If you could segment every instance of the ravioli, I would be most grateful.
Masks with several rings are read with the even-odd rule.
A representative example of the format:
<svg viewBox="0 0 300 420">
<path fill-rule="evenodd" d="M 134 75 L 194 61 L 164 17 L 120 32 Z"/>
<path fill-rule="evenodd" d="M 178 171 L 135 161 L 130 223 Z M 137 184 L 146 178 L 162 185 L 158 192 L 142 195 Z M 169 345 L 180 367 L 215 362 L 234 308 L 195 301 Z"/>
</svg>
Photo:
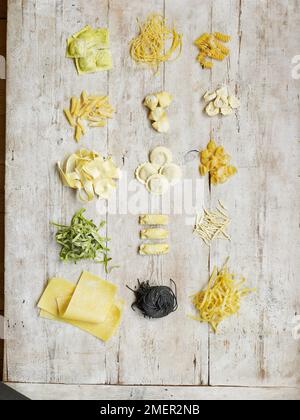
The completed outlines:
<svg viewBox="0 0 300 420">
<path fill-rule="evenodd" d="M 156 147 L 150 154 L 150 161 L 151 163 L 159 166 L 160 167 L 172 162 L 173 158 L 172 153 L 168 148 L 164 147 Z"/>
<path fill-rule="evenodd" d="M 150 162 L 146 162 L 138 167 L 136 171 L 136 177 L 141 183 L 146 184 L 148 179 L 152 176 L 156 174 L 158 174 L 159 167 L 156 165 L 151 164 Z"/>
<path fill-rule="evenodd" d="M 85 74 L 94 73 L 99 71 L 103 71 L 112 69 L 113 65 L 112 56 L 110 50 L 102 50 L 97 52 L 93 50 L 89 52 L 85 55 L 87 56 L 75 59 L 76 61 L 76 65 L 78 73 L 82 75 Z"/>
<path fill-rule="evenodd" d="M 90 26 L 86 26 L 84 29 L 79 32 L 68 39 L 68 44 L 67 57 L 72 58 L 77 58 L 84 57 L 89 49 L 108 49 L 110 45 L 109 29 L 104 28 L 94 29 Z"/>
<path fill-rule="evenodd" d="M 165 193 L 169 190 L 170 185 L 175 185 L 182 176 L 182 172 L 179 166 L 171 163 L 173 159 L 172 152 L 167 148 L 162 146 L 154 149 L 149 155 L 149 161 L 139 166 L 136 171 L 135 174 L 138 181 L 145 185 L 148 191 L 149 192 L 155 195 L 161 195 Z"/>
<path fill-rule="evenodd" d="M 110 49 L 110 41 L 109 30 L 105 28 L 94 29 L 90 26 L 86 26 L 85 28 L 68 39 L 67 44 L 67 57 L 75 59 L 76 67 L 79 74 L 86 74 L 93 73 L 104 70 L 110 70 L 113 66 L 112 57 Z"/>
<path fill-rule="evenodd" d="M 162 175 L 167 178 L 170 184 L 173 185 L 177 184 L 180 180 L 182 177 L 182 171 L 180 167 L 178 165 L 171 163 L 172 164 L 168 164 L 161 168 L 160 173 Z"/>
<path fill-rule="evenodd" d="M 163 176 L 159 174 L 150 177 L 147 182 L 146 186 L 149 192 L 155 195 L 161 195 L 167 192 L 169 188 L 169 183 L 167 179 Z"/>
</svg>

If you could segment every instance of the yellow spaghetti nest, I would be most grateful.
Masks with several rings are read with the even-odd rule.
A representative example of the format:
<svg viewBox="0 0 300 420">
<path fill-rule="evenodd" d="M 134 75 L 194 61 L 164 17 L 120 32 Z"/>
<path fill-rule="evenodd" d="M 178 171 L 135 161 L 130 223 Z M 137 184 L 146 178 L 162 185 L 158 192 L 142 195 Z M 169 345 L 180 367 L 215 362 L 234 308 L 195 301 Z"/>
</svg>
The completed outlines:
<svg viewBox="0 0 300 420">
<path fill-rule="evenodd" d="M 220 324 L 225 320 L 231 316 L 238 314 L 241 308 L 241 304 L 243 299 L 252 293 L 257 291 L 255 289 L 243 288 L 241 287 L 247 282 L 244 277 L 238 279 L 235 275 L 230 273 L 226 263 L 220 272 L 215 268 L 211 277 L 207 290 L 199 293 L 193 296 L 193 302 L 200 315 L 199 317 L 192 317 L 193 319 L 210 324 L 215 333 L 217 333 Z"/>
<path fill-rule="evenodd" d="M 176 58 L 180 56 L 182 49 L 183 42 L 182 41 L 182 35 L 178 34 L 175 28 L 170 28 L 167 24 L 167 20 L 162 16 L 158 14 L 155 14 L 148 17 L 147 21 L 142 25 L 140 25 L 140 35 L 133 40 L 131 44 L 131 56 L 136 62 L 147 64 L 158 69 L 161 63 L 171 60 L 176 51 L 179 50 L 178 54 Z M 171 47 L 167 50 L 167 42 L 171 42 Z"/>
<path fill-rule="evenodd" d="M 213 34 L 206 33 L 199 38 L 194 44 L 200 49 L 200 53 L 197 59 L 201 65 L 205 69 L 213 69 L 214 63 L 207 60 L 207 58 L 216 59 L 214 60 L 222 61 L 230 55 L 230 50 L 223 44 L 230 42 L 231 38 L 230 36 L 217 32 Z"/>
</svg>

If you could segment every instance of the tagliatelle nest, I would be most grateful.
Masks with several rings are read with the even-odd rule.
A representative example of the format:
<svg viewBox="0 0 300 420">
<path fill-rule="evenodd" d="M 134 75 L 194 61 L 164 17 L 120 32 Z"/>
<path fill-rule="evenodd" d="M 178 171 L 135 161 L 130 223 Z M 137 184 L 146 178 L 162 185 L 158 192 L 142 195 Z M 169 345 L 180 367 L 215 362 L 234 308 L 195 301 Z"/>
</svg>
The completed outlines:
<svg viewBox="0 0 300 420">
<path fill-rule="evenodd" d="M 212 275 L 207 289 L 193 296 L 193 302 L 198 312 L 199 310 L 199 317 L 192 317 L 193 319 L 210 324 L 216 334 L 220 324 L 228 318 L 239 313 L 243 299 L 256 291 L 256 289 L 242 288 L 246 281 L 244 277 L 238 279 L 236 275 L 229 272 L 227 265 L 228 259 L 225 265 L 219 272 L 215 266 L 215 268 Z"/>
<path fill-rule="evenodd" d="M 133 40 L 131 44 L 131 57 L 137 62 L 147 64 L 158 69 L 161 63 L 171 60 L 175 52 L 179 50 L 178 56 L 176 58 L 181 54 L 182 48 L 182 35 L 178 34 L 175 28 L 170 28 L 167 24 L 167 20 L 162 16 L 158 14 L 154 14 L 147 19 L 146 23 L 140 26 L 140 35 Z M 167 50 L 167 43 L 171 41 L 171 46 Z"/>
<path fill-rule="evenodd" d="M 111 197 L 113 190 L 117 188 L 116 180 L 120 179 L 120 170 L 113 161 L 114 160 L 110 157 L 106 159 L 96 152 L 83 149 L 76 153 L 71 155 L 66 161 L 63 168 L 59 162 L 58 167 L 64 186 L 79 190 L 79 196 L 82 201 L 87 202 L 92 201 L 97 196 L 103 199 L 108 199 Z"/>
</svg>

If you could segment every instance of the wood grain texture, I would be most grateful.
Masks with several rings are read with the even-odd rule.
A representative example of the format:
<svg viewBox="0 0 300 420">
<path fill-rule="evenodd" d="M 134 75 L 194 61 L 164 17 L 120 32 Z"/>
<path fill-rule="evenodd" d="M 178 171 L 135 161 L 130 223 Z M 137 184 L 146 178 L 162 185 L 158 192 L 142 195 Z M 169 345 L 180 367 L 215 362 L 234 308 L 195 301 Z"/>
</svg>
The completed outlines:
<svg viewBox="0 0 300 420">
<path fill-rule="evenodd" d="M 243 102 L 234 132 L 232 121 L 224 119 L 215 129 L 216 136 L 222 140 L 236 161 L 240 169 L 239 176 L 219 191 L 212 190 L 212 204 L 220 198 L 229 206 L 234 221 L 232 242 L 225 253 L 231 256 L 232 267 L 237 271 L 242 272 L 257 289 L 257 294 L 245 304 L 242 315 L 238 320 L 232 319 L 225 328 L 226 336 L 210 336 L 211 385 L 257 385 L 299 385 L 299 342 L 294 339 L 291 333 L 291 324 L 295 314 L 299 313 L 300 284 L 297 280 L 300 262 L 297 256 L 299 247 L 298 217 L 300 200 L 297 194 L 299 151 L 298 141 L 300 126 L 296 102 L 299 106 L 299 82 L 292 79 L 290 63 L 297 50 L 297 44 L 289 38 L 297 29 L 295 14 L 300 1 L 257 1 L 228 2 L 229 7 L 222 11 L 218 0 L 213 7 L 213 24 L 228 32 L 233 23 L 237 34 L 232 46 L 232 54 L 227 70 L 221 66 L 214 73 L 214 84 L 221 80 L 228 81 L 241 97 Z M 222 264 L 224 259 L 224 247 L 219 245 L 211 250 L 211 265 Z M 290 139 L 288 153 L 286 147 L 286 138 Z M 252 16 L 257 16 L 255 23 Z"/>
<path fill-rule="evenodd" d="M 3 268 L 4 258 L 4 216 L 3 218 L 4 210 L 4 187 L 5 179 L 4 175 L 5 169 L 5 109 L 6 85 L 5 80 L 0 80 L 0 212 L 1 216 L 0 223 L 0 237 L 2 242 L 0 258 L 0 262 Z M 0 56 L 6 57 L 6 21 L 1 19 L 0 24 Z M 4 274 L 2 268 L 0 279 L 0 311 L 3 311 L 4 308 L 3 303 L 3 298 Z"/>
<path fill-rule="evenodd" d="M 5 0 L 0 0 L 0 19 L 5 19 L 6 21 L 7 15 L 7 1 Z"/>
<path fill-rule="evenodd" d="M 4 309 L 4 272 L 3 268 L 4 264 L 4 195 L 5 173 L 5 119 L 6 97 L 6 81 L 1 79 L 0 82 L 0 236 L 1 240 L 0 261 L 0 265 L 1 269 L 0 274 L 0 314 Z M 6 20 L 0 20 L 0 56 L 6 57 Z"/>
<path fill-rule="evenodd" d="M 115 259 L 119 258 L 122 266 L 123 283 L 134 287 L 139 279 L 169 285 L 170 277 L 176 281 L 181 304 L 178 312 L 162 321 L 145 322 L 143 318 L 130 311 L 126 313 L 125 325 L 130 325 L 130 328 L 123 328 L 120 339 L 119 366 L 118 378 L 121 384 L 172 384 L 199 385 L 208 383 L 208 345 L 207 336 L 202 337 L 198 333 L 198 325 L 191 323 L 187 316 L 189 296 L 199 285 L 200 277 L 207 278 L 207 265 L 196 266 L 189 264 L 189 258 L 207 261 L 207 253 L 199 246 L 183 248 L 182 238 L 191 236 L 191 227 L 185 225 L 185 215 L 171 216 L 170 224 L 172 251 L 167 257 L 144 259 L 135 253 L 140 242 L 139 237 L 138 214 L 126 215 L 119 217 L 109 216 L 109 236 L 117 240 L 121 230 L 124 238 L 115 249 Z M 197 118 L 193 118 L 187 132 L 181 128 L 185 122 L 180 115 L 182 106 L 192 107 L 195 97 L 182 94 L 192 77 L 187 78 L 186 82 L 176 87 L 176 77 L 171 81 L 172 72 L 177 75 L 182 72 L 180 61 L 164 66 L 155 78 L 152 70 L 141 69 L 133 63 L 128 53 L 129 40 L 137 33 L 136 19 L 132 19 L 132 1 L 119 0 L 110 2 L 110 25 L 112 38 L 121 40 L 115 44 L 116 52 L 115 70 L 109 76 L 109 93 L 118 104 L 118 113 L 121 117 L 114 120 L 109 128 L 109 152 L 116 156 L 119 162 L 125 157 L 125 170 L 129 180 L 133 181 L 135 168 L 148 159 L 148 152 L 158 145 L 163 144 L 172 149 L 175 159 L 181 162 L 186 151 L 193 149 L 193 134 L 197 127 Z M 177 141 L 175 142 L 172 134 L 162 137 L 153 131 L 147 119 L 145 110 L 141 105 L 145 96 L 165 89 L 175 94 L 176 102 L 170 110 L 170 116 Z M 164 2 L 160 0 L 146 4 L 137 1 L 134 8 L 136 16 L 143 20 L 153 11 L 164 13 Z M 134 296 L 127 292 L 126 297 L 129 303 Z M 162 202 L 153 203 L 160 211 Z M 119 83 L 121 68 L 124 80 Z M 172 368 L 181 365 L 180 371 Z M 184 99 L 185 103 L 180 103 L 180 98 Z"/>
<path fill-rule="evenodd" d="M 6 314 L 8 322 L 4 372 L 6 381 L 50 384 L 197 385 L 255 386 L 293 387 L 299 385 L 299 342 L 292 338 L 292 319 L 300 310 L 300 286 L 296 275 L 300 268 L 297 252 L 299 248 L 298 227 L 299 197 L 297 193 L 299 150 L 299 81 L 292 80 L 290 63 L 298 48 L 295 34 L 299 33 L 299 0 L 254 1 L 248 0 L 189 0 L 183 8 L 181 0 L 152 0 L 146 3 L 134 0 L 47 1 L 9 0 L 8 39 L 6 193 Z M 71 190 L 63 189 L 53 165 L 77 149 L 61 111 L 72 95 L 78 95 L 84 89 L 96 94 L 108 93 L 119 112 L 106 130 L 90 132 L 84 140 L 84 146 L 115 157 L 129 180 L 133 180 L 135 168 L 146 159 L 149 149 L 162 143 L 172 148 L 176 160 L 183 163 L 185 152 L 205 147 L 212 132 L 231 154 L 239 169 L 238 177 L 218 189 L 205 186 L 205 206 L 214 206 L 219 198 L 227 204 L 233 219 L 231 244 L 217 243 L 209 252 L 191 233 L 191 227 L 185 225 L 185 214 L 171 217 L 172 252 L 165 258 L 141 259 L 136 253 L 139 231 L 137 214 L 106 215 L 114 260 L 122 266 L 109 277 L 120 284 L 122 294 L 130 304 L 132 296 L 125 286 L 134 286 L 137 278 L 166 284 L 171 277 L 177 282 L 181 306 L 177 313 L 160 322 L 147 322 L 128 308 L 119 336 L 106 346 L 73 328 L 39 320 L 35 305 L 49 277 L 58 275 L 77 280 L 83 268 L 105 275 L 95 264 L 63 265 L 59 261 L 49 221 L 67 221 L 80 206 Z M 218 336 L 213 336 L 206 325 L 200 325 L 188 319 L 190 295 L 205 286 L 214 265 L 221 265 L 229 254 L 233 269 L 248 276 L 250 285 L 258 287 L 258 293 L 245 303 L 240 317 L 226 322 Z M 129 57 L 129 42 L 137 32 L 136 17 L 143 19 L 152 11 L 164 13 L 184 34 L 185 49 L 179 61 L 165 64 L 156 77 L 151 71 L 139 68 Z M 86 24 L 110 27 L 115 66 L 112 72 L 78 78 L 71 60 L 65 60 L 65 39 Z M 233 35 L 232 54 L 227 63 L 217 63 L 212 73 L 203 71 L 195 60 L 197 53 L 193 40 L 207 30 L 220 30 Z M 210 120 L 202 115 L 201 95 L 209 88 L 214 88 L 225 82 L 242 98 L 242 107 L 236 118 Z M 151 130 L 141 103 L 146 94 L 166 88 L 176 98 L 170 113 L 173 132 L 162 137 Z M 197 161 L 184 167 L 186 178 L 198 178 Z M 43 386 L 28 385 L 36 395 L 45 395 Z M 291 395 L 278 388 L 270 391 L 271 395 Z M 96 208 L 92 204 L 87 211 L 93 218 L 97 218 Z M 194 392 L 207 395 L 212 388 L 197 388 Z M 142 396 L 151 396 L 151 388 L 143 388 Z M 85 392 L 99 392 L 87 387 Z"/>
<path fill-rule="evenodd" d="M 5 80 L 0 80 L 0 315 L 4 315 L 4 195 L 5 173 L 5 117 L 6 95 L 6 84 Z M 1 6 L 0 11 L 0 56 L 6 57 L 6 19 L 6 13 L 4 14 L 3 6 Z M 3 364 L 3 352 L 4 342 L 0 339 L 0 380 L 2 380 Z"/>
<path fill-rule="evenodd" d="M 38 384 L 13 384 L 9 383 L 7 385 L 33 400 L 95 400 L 99 401 L 122 400 L 193 400 L 201 401 L 218 400 L 246 400 L 250 401 L 257 400 L 300 400 L 300 388 L 249 388 L 215 387 L 169 387 L 153 386 L 149 387 L 117 386 L 100 386 L 60 385 Z"/>
</svg>

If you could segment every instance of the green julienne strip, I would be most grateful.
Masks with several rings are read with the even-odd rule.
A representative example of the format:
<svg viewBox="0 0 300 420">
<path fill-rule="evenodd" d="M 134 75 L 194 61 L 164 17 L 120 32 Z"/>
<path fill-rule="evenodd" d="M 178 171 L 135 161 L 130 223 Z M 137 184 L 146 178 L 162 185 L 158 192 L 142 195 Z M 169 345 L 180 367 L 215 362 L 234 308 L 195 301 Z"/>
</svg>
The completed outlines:
<svg viewBox="0 0 300 420">
<path fill-rule="evenodd" d="M 66 262 L 73 262 L 75 263 L 81 260 L 93 260 L 104 265 L 107 274 L 109 270 L 109 263 L 112 259 L 107 256 L 110 250 L 107 246 L 107 243 L 110 239 L 100 236 L 99 232 L 106 224 L 106 222 L 102 222 L 98 227 L 94 224 L 93 220 L 86 219 L 83 215 L 87 209 L 83 209 L 76 213 L 71 222 L 70 226 L 53 223 L 58 229 L 56 236 L 56 241 L 61 246 L 60 259 Z"/>
</svg>

